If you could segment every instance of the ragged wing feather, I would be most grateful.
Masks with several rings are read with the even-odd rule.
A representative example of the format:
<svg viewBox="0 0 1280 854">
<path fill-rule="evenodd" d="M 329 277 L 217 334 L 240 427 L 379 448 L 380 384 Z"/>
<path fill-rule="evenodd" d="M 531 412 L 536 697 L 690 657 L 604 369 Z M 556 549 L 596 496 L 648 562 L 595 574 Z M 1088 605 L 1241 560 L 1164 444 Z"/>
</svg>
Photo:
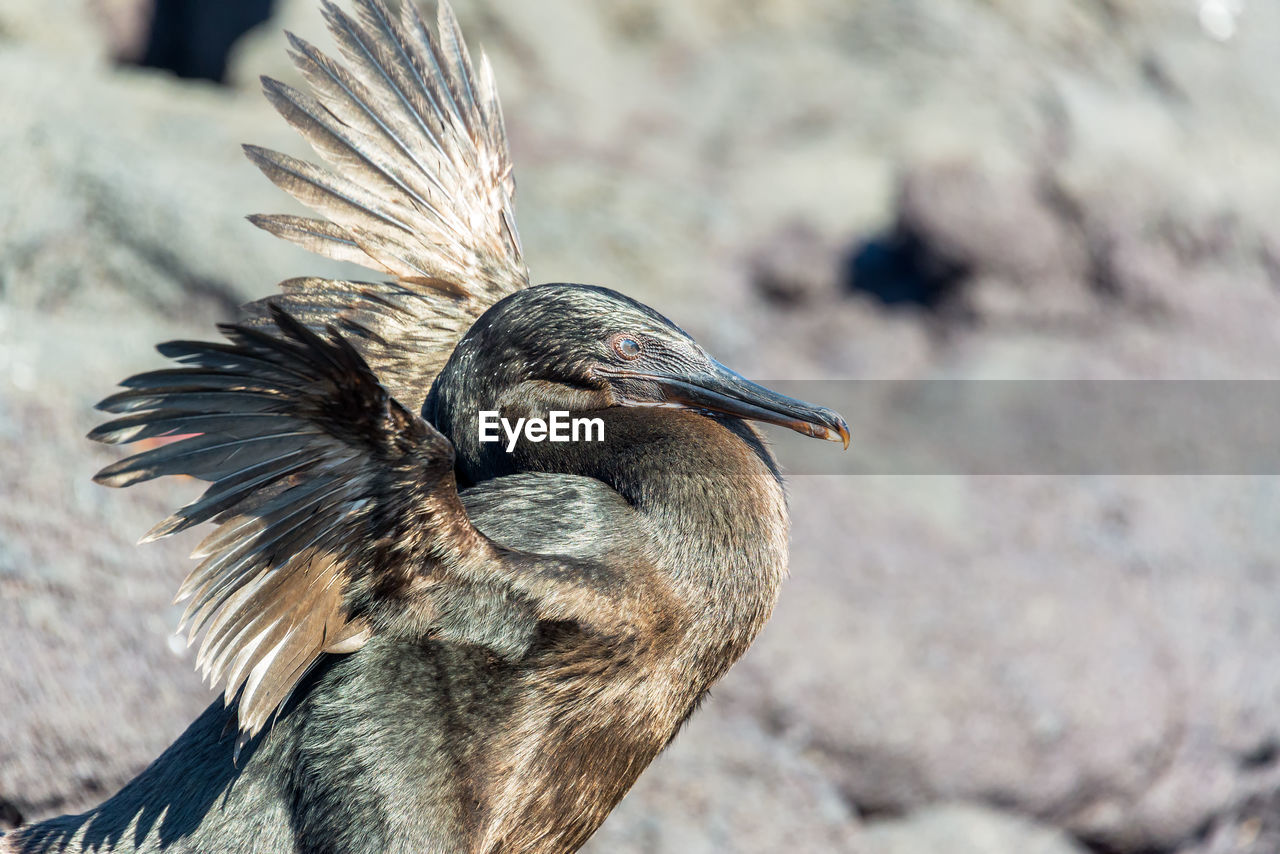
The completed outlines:
<svg viewBox="0 0 1280 854">
<path fill-rule="evenodd" d="M 183 619 L 192 641 L 204 634 L 196 660 L 210 682 L 224 685 L 228 702 L 239 694 L 240 727 L 250 735 L 260 730 L 313 662 L 324 652 L 349 649 L 354 639 L 380 624 L 376 607 L 429 578 L 431 563 L 449 559 L 431 533 L 450 526 L 471 531 L 455 492 L 452 445 L 426 422 L 402 408 L 378 383 L 357 351 L 332 326 L 318 334 L 273 306 L 270 327 L 222 326 L 229 343 L 177 341 L 159 348 L 183 367 L 134 376 L 99 407 L 122 416 L 95 429 L 90 437 L 106 443 L 128 443 L 151 437 L 185 437 L 105 467 L 94 479 L 107 485 L 123 486 L 169 474 L 185 474 L 212 482 L 203 495 L 156 526 L 145 539 L 158 538 L 210 520 L 219 526 L 195 551 L 203 560 L 184 582 L 178 598 L 190 600 Z M 415 617 L 426 626 L 431 614 Z"/>
<path fill-rule="evenodd" d="M 247 145 L 247 155 L 271 180 L 324 217 L 254 216 L 251 221 L 268 231 L 327 257 L 358 263 L 396 278 L 382 283 L 305 279 L 286 284 L 284 297 L 272 299 L 315 330 L 331 323 L 345 332 L 394 396 L 413 408 L 424 399 L 432 381 L 467 328 L 487 307 L 529 283 L 513 211 L 514 183 L 503 120 L 490 65 L 484 57 L 476 74 L 449 3 L 440 0 L 436 32 L 428 27 L 411 0 L 392 13 L 383 0 L 357 0 L 354 18 L 325 0 L 323 13 L 345 63 L 335 60 L 307 42 L 290 34 L 293 58 L 312 91 L 307 93 L 264 78 L 266 96 L 328 163 L 333 172 L 279 153 Z M 271 324 L 265 302 L 249 305 L 249 324 Z"/>
</svg>

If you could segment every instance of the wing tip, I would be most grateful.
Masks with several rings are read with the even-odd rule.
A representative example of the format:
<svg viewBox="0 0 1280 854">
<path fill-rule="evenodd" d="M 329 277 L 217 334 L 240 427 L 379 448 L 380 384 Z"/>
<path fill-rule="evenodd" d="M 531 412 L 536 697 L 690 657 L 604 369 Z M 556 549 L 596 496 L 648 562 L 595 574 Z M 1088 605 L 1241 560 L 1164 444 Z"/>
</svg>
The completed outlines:
<svg viewBox="0 0 1280 854">
<path fill-rule="evenodd" d="M 158 540 L 185 529 L 192 524 L 191 520 L 179 515 L 173 514 L 154 526 L 139 538 L 136 545 L 144 545 Z"/>
<path fill-rule="evenodd" d="M 246 157 L 260 169 L 265 170 L 272 165 L 272 156 L 275 152 L 265 147 L 250 143 L 242 143 L 241 148 Z"/>
<path fill-rule="evenodd" d="M 107 466 L 98 471 L 91 478 L 94 483 L 112 488 L 123 488 L 148 479 L 145 472 L 132 468 L 135 457 L 130 457 Z"/>
<path fill-rule="evenodd" d="M 134 440 L 134 436 L 138 431 L 140 425 L 121 425 L 119 419 L 113 419 L 96 426 L 85 435 L 91 441 L 109 445 L 126 444 Z"/>
<path fill-rule="evenodd" d="M 296 218 L 282 214 L 268 214 L 254 213 L 245 217 L 250 224 L 277 237 L 289 238 L 284 234 L 292 228 L 296 230 Z"/>
</svg>

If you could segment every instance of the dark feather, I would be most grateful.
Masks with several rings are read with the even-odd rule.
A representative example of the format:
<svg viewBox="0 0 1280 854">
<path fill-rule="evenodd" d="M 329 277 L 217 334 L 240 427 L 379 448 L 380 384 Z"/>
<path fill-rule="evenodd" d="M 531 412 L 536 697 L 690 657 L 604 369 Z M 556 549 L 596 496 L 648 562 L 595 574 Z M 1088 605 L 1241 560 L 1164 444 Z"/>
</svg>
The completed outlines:
<svg viewBox="0 0 1280 854">
<path fill-rule="evenodd" d="M 421 401 L 454 346 L 474 320 L 493 303 L 528 284 L 513 212 L 514 185 L 503 120 L 489 63 L 483 60 L 476 75 L 451 10 L 441 2 L 436 35 L 409 1 L 393 14 L 382 0 L 360 0 L 355 18 L 325 2 L 324 16 L 347 64 L 339 62 L 302 39 L 290 35 L 295 61 L 313 90 L 311 96 L 275 81 L 263 81 L 268 98 L 333 168 L 335 174 L 288 156 L 247 145 L 246 153 L 273 182 L 326 217 L 327 221 L 285 216 L 256 216 L 251 221 L 268 231 L 328 257 L 359 263 L 395 277 L 397 282 L 377 284 L 309 279 L 305 295 L 286 286 L 281 305 L 315 330 L 331 325 L 353 333 L 353 343 L 393 395 L 412 405 Z M 264 302 L 247 306 L 249 325 L 270 324 Z"/>
<path fill-rule="evenodd" d="M 332 643 L 366 635 L 365 613 L 352 609 L 351 595 L 360 590 L 361 605 L 403 612 L 411 600 L 394 597 L 381 606 L 367 592 L 374 587 L 388 594 L 423 573 L 434 576 L 426 595 L 446 581 L 430 567 L 450 552 L 441 537 L 471 529 L 452 483 L 453 447 L 425 421 L 403 409 L 378 383 L 360 354 L 330 325 L 318 331 L 270 306 L 271 327 L 222 326 L 227 343 L 180 341 L 162 345 L 163 352 L 193 367 L 141 375 L 100 406 L 123 415 L 90 433 L 98 442 L 127 443 L 155 436 L 196 434 L 106 466 L 96 479 L 119 487 L 166 474 L 185 474 L 213 482 L 203 495 L 154 527 L 145 539 L 156 539 L 210 520 L 220 525 L 195 551 L 202 561 L 181 586 L 178 600 L 189 600 L 183 619 L 193 641 L 204 634 L 196 660 L 208 679 L 225 684 L 228 698 L 239 693 L 240 724 L 249 734 L 259 731 L 300 676 Z M 437 613 L 436 605 L 423 601 L 424 615 Z M 374 545 L 384 541 L 396 543 L 394 550 Z"/>
<path fill-rule="evenodd" d="M 396 278 L 381 283 L 299 278 L 283 283 L 281 296 L 249 305 L 242 324 L 221 327 L 226 343 L 175 341 L 159 348 L 183 367 L 137 375 L 99 407 L 118 416 L 90 435 L 111 444 L 172 435 L 185 437 L 105 467 L 95 479 L 117 487 L 176 473 L 212 482 L 202 496 L 153 527 L 146 539 L 160 538 L 210 520 L 218 526 L 195 550 L 201 561 L 179 590 L 193 640 L 202 633 L 200 667 L 240 700 L 240 726 L 255 733 L 333 639 L 362 637 L 366 620 L 385 626 L 404 619 L 419 632 L 443 615 L 450 638 L 485 643 L 493 627 L 468 628 L 472 597 L 520 617 L 521 629 L 504 634 L 500 654 L 514 654 L 530 627 L 526 599 L 486 580 L 483 595 L 465 592 L 478 578 L 450 575 L 449 566 L 496 564 L 495 550 L 468 522 L 453 485 L 453 446 L 415 413 L 458 340 L 486 308 L 529 284 L 515 227 L 510 159 L 491 69 L 486 60 L 475 73 L 451 10 L 442 2 L 434 33 L 408 1 L 394 15 L 381 0 L 358 0 L 355 18 L 325 2 L 325 18 L 346 62 L 339 62 L 302 39 L 290 36 L 295 61 L 313 91 L 309 94 L 272 80 L 263 80 L 266 96 L 333 169 L 249 145 L 245 153 L 273 182 L 324 217 L 256 216 L 253 224 L 329 257 L 360 263 Z"/>
<path fill-rule="evenodd" d="M 98 410 L 115 414 L 136 412 L 160 408 L 162 402 L 169 407 L 184 411 L 205 411 L 209 405 L 216 403 L 226 411 L 254 412 L 259 411 L 273 411 L 272 407 L 280 405 L 280 397 L 278 393 L 252 388 L 237 388 L 234 395 L 217 393 L 198 385 L 168 386 L 153 390 L 121 392 L 110 396 L 97 404 Z"/>
</svg>

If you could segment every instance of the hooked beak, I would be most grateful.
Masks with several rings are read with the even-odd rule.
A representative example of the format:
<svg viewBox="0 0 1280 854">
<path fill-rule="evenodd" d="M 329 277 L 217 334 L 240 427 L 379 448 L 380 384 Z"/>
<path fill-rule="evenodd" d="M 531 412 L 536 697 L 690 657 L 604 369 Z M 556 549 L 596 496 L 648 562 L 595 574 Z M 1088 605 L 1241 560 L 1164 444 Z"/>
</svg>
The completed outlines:
<svg viewBox="0 0 1280 854">
<path fill-rule="evenodd" d="M 650 383 L 657 386 L 660 396 L 655 399 L 637 399 L 624 395 L 624 404 L 635 406 L 670 406 L 723 414 L 778 425 L 812 437 L 841 442 L 846 450 L 850 444 L 850 434 L 845 420 L 833 410 L 787 397 L 746 379 L 712 359 L 710 369 L 681 375 L 638 373 L 621 370 L 610 371 L 609 376 Z"/>
</svg>

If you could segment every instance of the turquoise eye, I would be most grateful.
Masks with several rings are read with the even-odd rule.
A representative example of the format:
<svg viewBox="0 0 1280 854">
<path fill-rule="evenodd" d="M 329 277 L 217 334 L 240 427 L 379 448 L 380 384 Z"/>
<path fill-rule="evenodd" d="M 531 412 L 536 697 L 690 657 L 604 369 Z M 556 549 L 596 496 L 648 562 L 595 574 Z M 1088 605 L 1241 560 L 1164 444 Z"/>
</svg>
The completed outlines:
<svg viewBox="0 0 1280 854">
<path fill-rule="evenodd" d="M 613 346 L 616 352 L 622 357 L 629 360 L 637 358 L 641 355 L 642 348 L 640 344 L 635 338 L 624 335 L 614 337 Z"/>
</svg>

